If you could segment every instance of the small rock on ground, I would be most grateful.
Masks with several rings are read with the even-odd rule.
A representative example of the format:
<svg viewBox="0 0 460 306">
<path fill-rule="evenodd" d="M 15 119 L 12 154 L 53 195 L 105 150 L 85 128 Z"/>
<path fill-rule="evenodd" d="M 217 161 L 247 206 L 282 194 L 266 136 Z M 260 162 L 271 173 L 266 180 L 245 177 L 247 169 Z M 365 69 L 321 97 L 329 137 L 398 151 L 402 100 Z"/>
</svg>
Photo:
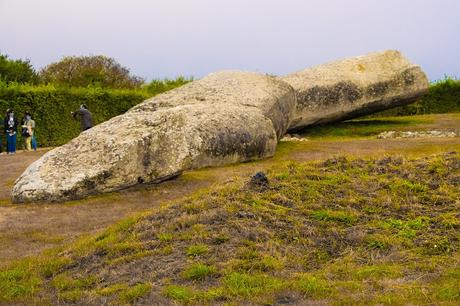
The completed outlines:
<svg viewBox="0 0 460 306">
<path fill-rule="evenodd" d="M 434 137 L 456 137 L 460 136 L 460 132 L 458 131 L 446 131 L 432 130 L 430 131 L 386 131 L 379 134 L 377 136 L 378 139 L 402 138 L 413 138 Z"/>
</svg>

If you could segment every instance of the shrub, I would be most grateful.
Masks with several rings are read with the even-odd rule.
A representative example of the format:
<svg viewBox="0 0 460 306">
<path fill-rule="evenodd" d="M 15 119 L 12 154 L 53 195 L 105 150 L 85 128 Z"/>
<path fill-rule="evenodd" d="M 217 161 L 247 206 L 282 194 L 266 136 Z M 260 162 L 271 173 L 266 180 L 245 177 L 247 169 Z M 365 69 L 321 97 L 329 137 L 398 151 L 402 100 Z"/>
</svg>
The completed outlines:
<svg viewBox="0 0 460 306">
<path fill-rule="evenodd" d="M 430 85 L 428 94 L 418 101 L 412 104 L 391 109 L 374 114 L 373 117 L 400 116 L 422 114 L 441 113 L 460 112 L 460 80 L 455 78 L 447 76 L 443 79 L 435 82 Z"/>
<path fill-rule="evenodd" d="M 60 61 L 50 64 L 40 71 L 40 77 L 43 82 L 71 86 L 77 86 L 81 87 L 90 86 L 97 86 L 105 88 L 131 89 L 138 88 L 143 84 L 142 78 L 130 74 L 129 70 L 118 63 L 115 59 L 101 55 L 94 56 L 68 56 L 61 59 Z"/>
<path fill-rule="evenodd" d="M 15 60 L 9 59 L 7 55 L 0 54 L 0 81 L 8 82 L 27 83 L 38 83 L 38 76 L 31 64 L 29 60 L 20 60 L 22 59 Z"/>
<path fill-rule="evenodd" d="M 144 86 L 144 89 L 149 93 L 153 95 L 170 90 L 183 85 L 192 81 L 193 81 L 193 77 L 188 78 L 181 76 L 180 76 L 175 79 L 168 79 L 160 80 L 156 79 L 151 81 L 151 82 Z"/>
</svg>

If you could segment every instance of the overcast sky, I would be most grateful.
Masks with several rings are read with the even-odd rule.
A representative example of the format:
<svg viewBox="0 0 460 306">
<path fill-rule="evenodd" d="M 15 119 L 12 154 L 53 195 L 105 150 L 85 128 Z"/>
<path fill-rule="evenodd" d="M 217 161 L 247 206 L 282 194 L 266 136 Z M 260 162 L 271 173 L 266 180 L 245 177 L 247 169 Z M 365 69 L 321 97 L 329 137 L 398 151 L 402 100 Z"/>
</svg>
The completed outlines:
<svg viewBox="0 0 460 306">
<path fill-rule="evenodd" d="M 443 78 L 444 74 L 460 77 L 460 0 L 181 0 L 28 0 L 0 0 L 0 52 L 14 58 L 28 58 L 37 69 L 68 55 L 93 55 L 102 54 L 113 57 L 136 74 L 149 80 L 153 78 L 174 77 L 180 75 L 201 77 L 211 72 L 226 69 L 238 69 L 280 74 L 284 74 L 339 58 L 364 54 L 368 52 L 387 49 L 398 49 L 425 70 L 431 80 Z"/>
</svg>

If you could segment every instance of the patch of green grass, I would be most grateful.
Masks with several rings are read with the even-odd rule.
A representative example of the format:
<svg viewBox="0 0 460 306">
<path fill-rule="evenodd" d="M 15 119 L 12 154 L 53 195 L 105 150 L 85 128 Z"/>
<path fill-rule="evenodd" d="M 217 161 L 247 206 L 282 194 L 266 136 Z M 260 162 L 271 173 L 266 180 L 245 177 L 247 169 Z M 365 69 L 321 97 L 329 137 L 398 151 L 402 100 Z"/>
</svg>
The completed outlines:
<svg viewBox="0 0 460 306">
<path fill-rule="evenodd" d="M 380 250 L 388 248 L 391 244 L 388 237 L 382 235 L 376 234 L 375 235 L 371 235 L 367 236 L 365 240 L 366 242 L 366 247 L 370 249 L 376 250 Z"/>
<path fill-rule="evenodd" d="M 133 286 L 134 287 L 129 287 L 121 291 L 120 290 L 119 296 L 120 300 L 127 303 L 132 303 L 141 298 L 146 296 L 150 293 L 152 285 L 148 283 L 141 283 Z"/>
<path fill-rule="evenodd" d="M 168 255 L 173 253 L 174 252 L 174 248 L 170 245 L 166 246 L 165 246 L 155 251 L 154 254 L 163 255 Z"/>
<path fill-rule="evenodd" d="M 159 252 L 148 250 L 140 250 L 140 251 L 132 253 L 127 255 L 117 256 L 116 257 L 112 259 L 108 259 L 107 262 L 110 265 L 114 266 L 119 265 L 145 257 L 151 256 L 156 254 Z"/>
<path fill-rule="evenodd" d="M 324 279 L 313 276 L 308 274 L 304 274 L 299 277 L 294 283 L 294 287 L 298 290 L 305 296 L 311 298 L 321 298 L 326 297 L 331 294 L 332 290 L 328 282 Z"/>
<path fill-rule="evenodd" d="M 162 294 L 167 297 L 177 302 L 185 304 L 197 303 L 198 304 L 207 304 L 211 301 L 217 300 L 226 297 L 223 287 L 211 288 L 204 290 L 195 290 L 189 287 L 176 285 L 168 285 L 163 289 Z"/>
<path fill-rule="evenodd" d="M 128 289 L 128 285 L 120 283 L 116 284 L 115 284 L 99 289 L 96 290 L 96 293 L 103 296 L 110 296 L 115 294 L 121 291 L 124 291 Z"/>
<path fill-rule="evenodd" d="M 66 257 L 56 257 L 52 255 L 48 256 L 45 256 L 39 263 L 39 270 L 41 275 L 47 278 L 51 277 L 57 273 L 63 268 L 67 265 L 69 265 L 72 261 L 70 258 Z"/>
<path fill-rule="evenodd" d="M 446 286 L 442 286 L 437 290 L 436 294 L 441 300 L 445 300 L 455 302 L 455 301 L 459 302 L 460 300 L 460 288 L 458 282 L 459 281 L 457 278 L 457 283 L 455 284 L 451 284 Z"/>
<path fill-rule="evenodd" d="M 330 221 L 339 222 L 347 225 L 351 225 L 355 223 L 357 219 L 356 215 L 352 213 L 345 211 L 323 210 L 312 211 L 311 216 L 312 218 L 317 220 L 324 221 Z"/>
<path fill-rule="evenodd" d="M 256 252 L 257 251 L 249 250 L 247 252 L 243 252 L 238 259 L 232 260 L 228 263 L 232 270 L 241 271 L 257 271 L 264 272 L 280 270 L 284 267 L 284 262 L 278 258 L 274 256 L 263 256 Z"/>
<path fill-rule="evenodd" d="M 91 288 L 96 284 L 97 280 L 96 276 L 91 276 L 79 278 L 73 278 L 66 273 L 64 274 L 60 274 L 53 278 L 52 284 L 57 290 L 62 291 L 68 291 L 74 289 L 80 289 Z"/>
<path fill-rule="evenodd" d="M 365 266 L 353 268 L 350 272 L 350 278 L 354 280 L 374 279 L 385 278 L 390 278 L 388 279 L 397 278 L 403 276 L 400 266 L 390 265 L 374 265 L 372 266 Z"/>
<path fill-rule="evenodd" d="M 59 249 L 45 251 L 41 256 L 23 259 L 11 264 L 0 270 L 0 301 L 12 301 L 28 299 L 32 298 L 35 294 L 41 290 L 46 278 L 54 277 L 62 269 L 73 262 L 68 256 L 57 256 Z"/>
<path fill-rule="evenodd" d="M 460 218 L 459 218 L 457 213 L 448 212 L 439 215 L 436 221 L 441 224 L 444 228 L 449 229 L 456 229 L 460 228 Z"/>
<path fill-rule="evenodd" d="M 58 295 L 59 299 L 63 300 L 67 302 L 77 302 L 81 300 L 84 294 L 84 291 L 80 289 L 74 289 L 69 291 L 59 292 Z"/>
<path fill-rule="evenodd" d="M 202 263 L 195 263 L 184 271 L 183 274 L 184 278 L 192 280 L 203 280 L 210 276 L 215 275 L 217 272 L 217 268 L 211 265 L 207 265 Z"/>
<path fill-rule="evenodd" d="M 439 255 L 446 254 L 450 253 L 456 249 L 456 248 L 453 243 L 449 238 L 444 236 L 445 237 L 436 237 L 434 240 L 428 241 L 424 244 L 424 253 L 431 255 Z"/>
<path fill-rule="evenodd" d="M 401 237 L 409 240 L 414 239 L 420 230 L 426 229 L 430 226 L 431 221 L 429 217 L 421 216 L 423 217 L 418 217 L 413 219 L 405 220 L 389 218 L 380 222 L 380 226 L 385 229 L 392 229 L 397 230 L 397 234 Z"/>
<path fill-rule="evenodd" d="M 171 233 L 161 233 L 157 235 L 157 238 L 162 242 L 168 242 L 172 240 L 173 238 L 173 234 Z"/>
<path fill-rule="evenodd" d="M 300 134 L 308 138 L 333 138 L 368 137 L 373 136 L 385 131 L 392 130 L 399 131 L 408 129 L 413 130 L 420 126 L 426 125 L 432 123 L 433 119 L 427 116 L 409 116 L 407 117 L 375 118 L 363 119 L 356 119 L 348 121 L 330 124 L 311 127 L 301 131 Z"/>
<path fill-rule="evenodd" d="M 93 238 L 88 238 L 77 241 L 73 247 L 74 252 L 80 256 L 84 256 L 96 250 L 99 252 L 112 254 L 112 257 L 118 253 L 123 253 L 127 251 L 138 252 L 143 248 L 137 243 L 137 236 L 131 232 L 135 226 L 144 215 L 145 214 L 136 214 L 117 223 L 111 226 L 102 233 Z"/>
<path fill-rule="evenodd" d="M 280 279 L 268 276 L 264 274 L 256 274 L 252 275 L 247 273 L 233 272 L 224 277 L 223 283 L 225 290 L 231 295 L 249 298 L 263 293 L 266 294 L 282 289 L 286 286 L 286 282 Z"/>
<path fill-rule="evenodd" d="M 213 241 L 215 245 L 216 244 L 219 245 L 227 242 L 231 239 L 230 238 L 228 235 L 224 234 L 219 234 L 221 235 L 216 236 Z"/>
<path fill-rule="evenodd" d="M 32 263 L 28 261 L 24 261 L 11 268 L 1 271 L 0 272 L 0 301 L 12 301 L 18 298 L 23 298 L 30 297 L 39 290 L 42 280 L 36 275 L 30 273 L 30 269 L 29 264 Z"/>
<path fill-rule="evenodd" d="M 426 185 L 416 182 L 412 182 L 405 179 L 394 179 L 390 185 L 389 186 L 390 190 L 395 193 L 399 193 L 406 194 L 410 192 L 413 193 L 423 193 L 427 191 L 428 189 Z"/>
<path fill-rule="evenodd" d="M 64 239 L 64 237 L 60 235 L 51 235 L 45 232 L 34 231 L 34 232 L 27 233 L 28 237 L 33 240 L 48 244 L 56 244 L 61 243 Z"/>
<path fill-rule="evenodd" d="M 163 293 L 165 296 L 177 301 L 184 303 L 189 303 L 195 299 L 196 299 L 196 293 L 191 289 L 187 287 L 174 285 L 170 285 L 166 287 L 165 287 L 163 291 Z"/>
<path fill-rule="evenodd" d="M 261 271 L 272 271 L 281 270 L 284 266 L 284 262 L 278 258 L 277 258 L 273 256 L 263 256 L 256 268 Z"/>
<path fill-rule="evenodd" d="M 203 255 L 209 252 L 209 248 L 207 245 L 201 244 L 195 244 L 197 245 L 192 245 L 187 248 L 186 253 L 188 257 L 197 257 L 201 255 Z"/>
</svg>

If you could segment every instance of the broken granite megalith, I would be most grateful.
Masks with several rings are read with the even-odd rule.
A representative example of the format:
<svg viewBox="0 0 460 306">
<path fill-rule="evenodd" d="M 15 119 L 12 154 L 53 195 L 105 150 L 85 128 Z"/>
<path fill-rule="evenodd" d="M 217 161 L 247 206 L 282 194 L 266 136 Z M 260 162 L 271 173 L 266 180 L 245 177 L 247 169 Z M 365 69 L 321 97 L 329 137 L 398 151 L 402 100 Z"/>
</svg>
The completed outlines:
<svg viewBox="0 0 460 306">
<path fill-rule="evenodd" d="M 235 71 L 215 73 L 209 76 L 143 102 L 122 115 L 113 118 L 84 132 L 68 143 L 52 150 L 29 166 L 17 180 L 12 190 L 12 199 L 15 203 L 34 201 L 59 201 L 80 198 L 91 194 L 117 190 L 140 183 L 158 182 L 177 175 L 183 170 L 253 160 L 268 157 L 274 154 L 278 140 L 286 131 L 295 107 L 295 97 L 293 89 L 286 83 L 273 77 L 250 72 L 240 72 Z"/>
<path fill-rule="evenodd" d="M 49 151 L 28 167 L 16 181 L 12 190 L 12 200 L 16 203 L 38 201 L 62 201 L 80 198 L 93 194 L 117 190 L 141 183 L 159 182 L 179 174 L 184 170 L 252 160 L 273 156 L 278 141 L 288 129 L 298 129 L 314 124 L 341 120 L 408 103 L 417 99 L 427 91 L 428 83 L 426 77 L 419 67 L 412 65 L 398 51 L 386 51 L 323 65 L 280 78 L 248 72 L 230 71 L 216 73 L 145 101 L 126 112 L 82 133 L 67 144 Z"/>
<path fill-rule="evenodd" d="M 409 62 L 400 52 L 392 50 L 381 52 L 376 52 L 366 55 L 337 61 L 310 68 L 288 75 L 282 79 L 293 87 L 296 92 L 297 100 L 295 115 L 288 130 L 297 130 L 313 125 L 345 120 L 373 113 L 382 110 L 411 103 L 423 96 L 428 90 L 428 80 L 424 72 L 417 66 Z"/>
</svg>

